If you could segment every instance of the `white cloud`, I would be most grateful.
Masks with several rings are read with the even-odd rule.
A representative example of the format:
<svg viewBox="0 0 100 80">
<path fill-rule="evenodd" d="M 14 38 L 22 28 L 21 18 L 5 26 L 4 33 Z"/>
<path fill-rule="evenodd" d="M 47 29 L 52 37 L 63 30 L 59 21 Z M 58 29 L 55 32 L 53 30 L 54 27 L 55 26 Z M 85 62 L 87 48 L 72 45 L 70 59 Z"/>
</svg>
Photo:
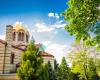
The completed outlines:
<svg viewBox="0 0 100 80">
<path fill-rule="evenodd" d="M 59 28 L 64 28 L 66 24 L 64 23 L 62 24 L 56 24 L 52 25 L 52 27 Z"/>
<path fill-rule="evenodd" d="M 58 19 L 61 17 L 56 13 L 55 14 L 55 18 Z"/>
<path fill-rule="evenodd" d="M 54 55 L 58 62 L 59 64 L 61 61 L 62 57 L 66 56 L 65 57 L 67 56 L 67 53 L 69 50 L 68 46 L 61 44 L 49 44 L 49 45 L 46 49 L 45 51 L 49 53 Z"/>
<path fill-rule="evenodd" d="M 48 27 L 45 23 L 38 23 L 35 25 L 37 29 L 37 32 L 50 32 L 55 30 L 56 29 L 52 27 Z"/>
<path fill-rule="evenodd" d="M 58 13 L 49 12 L 51 13 L 48 13 L 48 17 L 52 17 L 57 19 L 61 18 L 60 17 Z"/>
<path fill-rule="evenodd" d="M 5 35 L 0 35 L 0 39 L 5 40 Z"/>
<path fill-rule="evenodd" d="M 34 32 L 50 32 L 54 31 L 54 33 L 57 33 L 57 29 L 64 29 L 64 27 L 66 24 L 63 20 L 59 20 L 60 17 L 58 13 L 55 13 L 52 12 L 48 13 L 49 18 L 50 17 L 52 17 L 56 18 L 55 23 L 51 24 L 47 24 L 44 22 L 40 22 L 36 23 L 35 27 Z"/>
<path fill-rule="evenodd" d="M 45 41 L 41 43 L 44 44 L 42 45 L 48 46 L 52 43 L 49 41 Z"/>
<path fill-rule="evenodd" d="M 54 13 L 50 12 L 51 13 L 48 13 L 49 18 L 50 17 L 54 17 L 55 16 Z"/>
<path fill-rule="evenodd" d="M 56 29 L 64 29 L 64 25 L 65 27 L 66 23 L 61 23 L 64 21 L 58 21 L 54 24 L 50 25 L 48 25 L 45 23 L 44 22 L 38 23 L 34 26 L 36 26 L 36 30 L 33 31 L 42 32 L 50 32 L 54 31 L 55 33 Z"/>
</svg>

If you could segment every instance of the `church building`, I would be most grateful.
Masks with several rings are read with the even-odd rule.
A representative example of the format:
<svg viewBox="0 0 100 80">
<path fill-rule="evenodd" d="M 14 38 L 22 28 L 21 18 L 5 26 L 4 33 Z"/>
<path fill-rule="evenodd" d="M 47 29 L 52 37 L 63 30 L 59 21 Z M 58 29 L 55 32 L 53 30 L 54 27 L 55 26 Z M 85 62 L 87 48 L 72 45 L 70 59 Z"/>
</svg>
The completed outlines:
<svg viewBox="0 0 100 80">
<path fill-rule="evenodd" d="M 22 54 L 21 53 L 26 50 L 27 46 L 29 42 L 29 38 L 30 36 L 29 32 L 25 27 L 25 26 L 19 23 L 18 22 L 15 26 L 9 25 L 6 26 L 6 31 L 5 40 L 0 39 L 0 74 L 4 74 L 7 73 L 7 74 L 15 72 L 16 68 L 17 70 L 17 65 L 21 62 L 21 58 Z M 44 63 L 47 63 L 49 60 L 53 66 L 54 62 L 54 56 L 44 51 L 41 51 L 40 53 L 44 59 Z M 37 46 L 39 49 L 40 44 L 36 44 L 36 48 Z"/>
</svg>

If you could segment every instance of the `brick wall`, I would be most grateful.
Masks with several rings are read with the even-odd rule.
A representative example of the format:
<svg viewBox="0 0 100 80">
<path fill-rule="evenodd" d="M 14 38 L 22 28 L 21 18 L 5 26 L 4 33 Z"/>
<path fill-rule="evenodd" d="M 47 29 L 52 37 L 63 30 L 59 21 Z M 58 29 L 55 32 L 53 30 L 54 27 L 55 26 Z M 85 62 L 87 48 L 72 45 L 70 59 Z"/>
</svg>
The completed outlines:
<svg viewBox="0 0 100 80">
<path fill-rule="evenodd" d="M 0 73 L 3 73 L 3 67 L 4 59 L 4 55 L 5 45 L 2 43 L 0 43 Z"/>
<path fill-rule="evenodd" d="M 0 80 L 19 80 L 17 76 L 15 75 L 17 74 L 0 74 Z"/>
</svg>

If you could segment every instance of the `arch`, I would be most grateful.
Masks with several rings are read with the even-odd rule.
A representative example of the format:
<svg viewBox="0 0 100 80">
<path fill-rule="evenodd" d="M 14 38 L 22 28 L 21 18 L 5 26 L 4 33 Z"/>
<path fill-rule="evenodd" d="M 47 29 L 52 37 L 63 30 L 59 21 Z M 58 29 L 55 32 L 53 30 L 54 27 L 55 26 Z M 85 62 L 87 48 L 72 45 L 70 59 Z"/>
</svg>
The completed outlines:
<svg viewBox="0 0 100 80">
<path fill-rule="evenodd" d="M 21 41 L 24 41 L 24 33 L 22 31 L 21 36 Z"/>
<path fill-rule="evenodd" d="M 29 37 L 26 33 L 26 42 L 28 42 L 29 41 Z"/>
<path fill-rule="evenodd" d="M 15 41 L 16 37 L 16 32 L 13 32 L 12 35 L 13 41 Z"/>
<path fill-rule="evenodd" d="M 18 41 L 21 41 L 21 32 L 19 32 L 18 35 Z"/>
</svg>

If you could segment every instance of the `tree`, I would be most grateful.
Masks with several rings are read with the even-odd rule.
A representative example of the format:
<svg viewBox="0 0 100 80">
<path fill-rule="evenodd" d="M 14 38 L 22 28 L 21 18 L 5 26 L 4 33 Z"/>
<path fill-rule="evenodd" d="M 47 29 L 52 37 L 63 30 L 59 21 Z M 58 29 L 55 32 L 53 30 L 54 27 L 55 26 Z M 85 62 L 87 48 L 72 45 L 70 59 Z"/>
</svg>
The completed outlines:
<svg viewBox="0 0 100 80">
<path fill-rule="evenodd" d="M 55 58 L 54 63 L 54 70 L 58 70 L 56 69 L 60 66 L 59 65 L 56 60 Z"/>
<path fill-rule="evenodd" d="M 23 51 L 22 57 L 21 66 L 18 68 L 17 73 L 20 79 L 21 80 L 40 80 L 41 78 L 42 66 L 43 60 L 40 54 L 37 54 L 39 49 L 36 48 L 34 42 L 35 41 L 31 41 L 28 46 L 26 51 L 24 53 Z"/>
<path fill-rule="evenodd" d="M 65 10 L 65 12 L 61 15 L 64 15 L 65 19 L 65 21 L 68 21 L 69 23 L 69 24 L 65 26 L 65 29 L 71 34 L 69 35 L 74 35 L 76 37 L 76 41 L 83 41 L 85 45 L 96 46 L 99 51 L 100 49 L 100 1 L 98 0 L 69 0 L 68 5 L 69 6 L 67 10 Z"/>
<path fill-rule="evenodd" d="M 49 77 L 48 68 L 48 64 L 44 64 L 42 68 L 41 79 L 39 80 L 50 80 Z"/>
<path fill-rule="evenodd" d="M 71 77 L 72 77 L 71 74 L 70 68 L 69 68 L 67 63 L 66 62 L 65 57 L 63 57 L 62 60 L 61 65 L 59 67 L 58 72 L 60 73 L 56 74 L 59 76 L 57 76 L 57 80 L 72 80 Z"/>
<path fill-rule="evenodd" d="M 100 78 L 98 74 L 97 73 L 97 67 L 98 67 L 100 66 L 96 66 L 95 62 L 93 58 L 91 58 L 89 59 L 88 68 L 88 75 L 89 73 L 88 77 L 89 75 L 89 80 L 99 80 Z"/>
<path fill-rule="evenodd" d="M 49 80 L 55 80 L 55 76 L 54 71 L 51 65 L 50 60 L 48 63 L 48 68 Z"/>
<path fill-rule="evenodd" d="M 54 76 L 55 80 L 57 80 L 58 75 L 56 75 L 60 72 L 58 71 L 59 69 L 59 65 L 56 60 L 55 58 L 54 63 Z"/>
<path fill-rule="evenodd" d="M 100 72 L 99 68 L 100 69 L 99 65 L 100 66 L 98 63 L 99 58 L 98 60 L 98 58 L 93 56 L 94 55 L 93 51 L 91 55 L 91 53 L 90 49 L 91 50 L 89 47 L 85 46 L 83 48 L 80 44 L 80 50 L 78 47 L 78 50 L 74 49 L 71 53 L 70 52 L 68 58 L 72 64 L 71 71 L 72 69 L 72 71 L 75 75 L 75 76 L 81 78 L 79 79 L 90 80 L 96 80 L 94 79 L 99 80 L 100 79 L 98 73 L 99 72 Z M 77 73 L 79 75 L 76 75 Z"/>
</svg>

